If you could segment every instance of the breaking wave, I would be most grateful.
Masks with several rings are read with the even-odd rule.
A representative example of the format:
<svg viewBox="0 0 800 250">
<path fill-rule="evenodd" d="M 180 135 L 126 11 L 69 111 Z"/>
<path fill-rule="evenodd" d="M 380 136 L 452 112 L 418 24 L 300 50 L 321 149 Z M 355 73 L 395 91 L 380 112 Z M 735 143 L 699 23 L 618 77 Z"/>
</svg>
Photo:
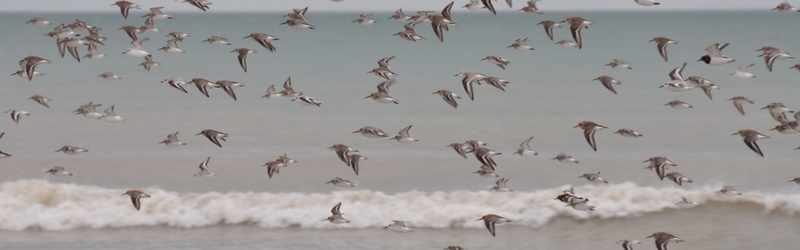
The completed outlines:
<svg viewBox="0 0 800 250">
<path fill-rule="evenodd" d="M 218 225 L 254 225 L 265 228 L 299 227 L 304 228 L 366 228 L 384 226 L 395 220 L 408 220 L 415 227 L 443 228 L 456 227 L 483 227 L 482 223 L 475 223 L 476 219 L 487 213 L 494 213 L 514 220 L 516 225 L 536 227 L 545 225 L 552 219 L 559 217 L 578 219 L 606 219 L 634 217 L 671 209 L 683 209 L 675 204 L 685 196 L 702 206 L 713 204 L 759 206 L 766 212 L 781 212 L 792 217 L 800 212 L 800 195 L 751 192 L 736 197 L 724 196 L 716 193 L 717 187 L 694 189 L 640 187 L 630 183 L 601 186 L 583 186 L 575 188 L 576 195 L 591 199 L 590 204 L 596 206 L 595 211 L 588 212 L 575 210 L 554 199 L 567 187 L 525 192 L 499 193 L 484 191 L 421 192 L 413 191 L 394 194 L 386 194 L 369 190 L 339 191 L 327 194 L 231 192 L 227 193 L 177 193 L 154 188 L 141 189 L 153 197 L 142 199 L 141 211 L 136 211 L 127 196 L 120 196 L 125 190 L 83 185 L 52 183 L 41 180 L 19 180 L 0 184 L 0 229 L 9 230 L 41 229 L 48 230 L 68 230 L 78 228 L 112 228 L 142 226 L 166 226 L 178 228 L 188 228 Z M 345 225 L 335 225 L 323 220 L 330 215 L 330 210 L 337 202 L 342 202 L 341 211 L 352 223 Z"/>
</svg>

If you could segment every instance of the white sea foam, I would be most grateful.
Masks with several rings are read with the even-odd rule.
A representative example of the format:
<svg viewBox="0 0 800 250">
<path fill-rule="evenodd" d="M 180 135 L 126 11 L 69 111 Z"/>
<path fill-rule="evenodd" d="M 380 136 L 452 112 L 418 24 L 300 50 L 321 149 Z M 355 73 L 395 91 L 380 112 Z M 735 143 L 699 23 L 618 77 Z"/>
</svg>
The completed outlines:
<svg viewBox="0 0 800 250">
<path fill-rule="evenodd" d="M 516 225 L 537 227 L 544 225 L 557 216 L 578 219 L 603 219 L 633 217 L 670 209 L 680 209 L 675 203 L 686 197 L 697 202 L 702 206 L 715 202 L 726 205 L 749 204 L 763 207 L 765 212 L 778 211 L 793 217 L 800 211 L 800 195 L 772 194 L 749 192 L 737 197 L 724 196 L 716 193 L 717 187 L 692 190 L 677 188 L 661 188 L 639 187 L 630 183 L 575 187 L 576 194 L 590 199 L 590 204 L 597 206 L 593 212 L 577 211 L 553 199 L 568 187 L 528 192 L 498 193 L 485 191 L 421 192 L 412 191 L 390 195 L 366 190 L 334 192 L 330 194 L 268 193 L 220 193 L 182 194 L 154 188 L 140 189 L 153 197 L 142 199 L 141 212 L 134 209 L 128 196 L 120 196 L 125 190 L 70 184 L 58 184 L 40 180 L 19 180 L 0 184 L 0 229 L 21 230 L 36 228 L 47 230 L 66 230 L 78 228 L 110 228 L 140 226 L 163 226 L 186 228 L 226 224 L 252 224 L 266 228 L 300 227 L 305 228 L 364 228 L 385 226 L 393 220 L 407 220 L 415 227 L 445 228 L 450 227 L 483 227 L 482 223 L 474 222 L 484 214 L 494 213 L 514 220 Z M 345 225 L 334 225 L 322 219 L 330 215 L 330 208 L 342 201 L 341 213 L 353 222 Z"/>
</svg>

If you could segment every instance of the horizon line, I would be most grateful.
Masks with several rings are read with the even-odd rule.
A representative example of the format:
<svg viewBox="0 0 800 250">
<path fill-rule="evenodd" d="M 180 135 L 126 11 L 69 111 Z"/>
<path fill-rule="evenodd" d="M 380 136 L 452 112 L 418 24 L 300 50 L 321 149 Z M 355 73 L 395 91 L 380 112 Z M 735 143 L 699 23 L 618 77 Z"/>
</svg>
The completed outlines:
<svg viewBox="0 0 800 250">
<path fill-rule="evenodd" d="M 769 10 L 746 8 L 732 8 L 730 9 L 666 9 L 654 10 L 632 9 L 622 9 L 616 10 L 612 9 L 570 10 L 552 10 L 547 12 L 557 13 L 576 12 L 640 12 L 644 13 L 649 12 L 724 12 L 732 11 L 757 12 L 771 13 Z M 107 13 L 118 13 L 118 10 L 0 10 L 0 13 L 8 14 L 25 13 L 85 13 L 89 12 L 106 14 Z M 204 14 L 227 13 L 289 13 L 285 11 L 273 10 L 220 10 L 212 12 L 208 12 L 184 10 L 174 10 L 169 13 L 179 13 L 184 14 L 189 13 Z M 314 11 L 314 13 L 360 13 L 368 11 L 379 13 L 394 13 L 394 10 L 324 10 L 320 11 Z M 460 13 L 481 14 L 485 14 L 478 11 L 462 10 L 453 10 L 452 12 Z M 498 10 L 497 13 L 519 13 L 519 11 L 509 11 L 511 10 L 502 11 Z"/>
</svg>

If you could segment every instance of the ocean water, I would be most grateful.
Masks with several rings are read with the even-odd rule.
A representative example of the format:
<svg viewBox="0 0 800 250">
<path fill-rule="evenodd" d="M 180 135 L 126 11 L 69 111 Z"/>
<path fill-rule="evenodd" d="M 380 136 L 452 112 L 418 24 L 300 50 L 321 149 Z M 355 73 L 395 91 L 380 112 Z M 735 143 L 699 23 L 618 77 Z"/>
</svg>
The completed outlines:
<svg viewBox="0 0 800 250">
<path fill-rule="evenodd" d="M 614 242 L 626 238 L 640 240 L 646 250 L 654 243 L 644 237 L 656 231 L 667 231 L 686 240 L 670 249 L 790 249 L 799 243 L 800 186 L 786 181 L 800 175 L 796 166 L 798 137 L 768 130 L 777 124 L 761 106 L 780 101 L 793 110 L 800 105 L 795 93 L 799 75 L 790 60 L 776 62 L 773 72 L 768 72 L 756 49 L 771 45 L 795 54 L 800 33 L 792 32 L 797 17 L 767 12 L 548 12 L 542 15 L 453 12 L 460 25 L 445 33 L 445 43 L 439 43 L 428 25 L 418 24 L 418 32 L 428 41 L 409 42 L 390 35 L 402 29 L 402 23 L 386 19 L 392 13 L 373 13 L 377 24 L 363 27 L 352 23 L 358 13 L 311 13 L 307 16 L 317 30 L 297 31 L 281 25 L 283 13 L 174 13 L 175 19 L 156 23 L 163 33 L 138 35 L 151 38 L 144 45 L 162 65 L 148 72 L 138 65 L 142 60 L 120 54 L 131 45 L 119 26 L 143 24 L 133 12 L 127 21 L 117 13 L 2 13 L 0 28 L 8 34 L 0 42 L 0 67 L 10 74 L 18 69 L 17 61 L 31 54 L 53 60 L 36 68 L 47 75 L 29 81 L 12 75 L 0 84 L 0 108 L 30 111 L 19 123 L 0 118 L 0 149 L 14 156 L 0 160 L 0 248 L 8 249 L 238 248 L 243 249 L 440 249 L 452 244 L 471 249 L 618 249 Z M 109 41 L 98 49 L 108 57 L 98 60 L 60 58 L 53 39 L 43 36 L 49 29 L 22 24 L 37 15 L 57 24 L 79 18 L 100 27 Z M 498 175 L 508 178 L 512 194 L 488 191 L 496 179 L 471 174 L 481 165 L 473 156 L 463 159 L 445 145 L 470 139 L 481 140 L 504 154 L 495 157 Z M 559 21 L 576 14 L 596 23 L 583 31 L 583 49 L 562 48 L 548 39 L 538 22 L 547 19 Z M 683 76 L 700 75 L 720 85 L 711 101 L 699 90 L 676 93 L 659 88 L 669 71 L 687 61 Z M 158 81 L 171 77 L 242 81 L 235 101 L 216 88 L 209 99 L 187 84 L 188 95 Z M 380 104 L 366 98 L 383 79 L 368 73 L 380 58 L 395 56 L 390 65 L 399 75 L 390 92 L 401 104 Z M 456 72 L 472 70 L 511 81 L 505 92 L 483 85 L 475 87 L 475 101 L 468 100 Z M 296 89 L 323 102 L 322 108 L 302 106 L 287 99 L 260 98 L 271 84 L 279 86 L 290 76 Z M 679 165 L 673 168 L 695 181 L 679 186 L 643 168 L 650 156 L 665 156 Z M 114 108 L 126 121 L 114 124 L 73 115 L 71 111 L 90 101 Z M 409 145 L 350 133 L 370 124 L 393 134 L 412 123 L 411 135 L 421 141 Z M 357 176 L 326 148 L 337 143 L 350 145 L 366 157 Z M 738 61 L 724 66 L 710 66 L 697 62 L 707 45 L 730 42 L 724 53 Z M 592 212 L 576 211 L 552 199 L 570 186 L 597 208 Z M 763 159 L 746 147 L 739 136 L 730 135 L 740 129 L 755 129 L 772 137 L 758 142 L 765 154 Z M 155 50 L 167 41 L 166 33 L 177 29 L 193 36 L 178 44 L 187 54 L 171 55 Z M 575 125 L 587 119 L 611 128 L 596 133 L 598 151 L 592 151 Z M 299 161 L 270 179 L 261 165 L 283 154 Z M 477 218 L 490 212 L 516 221 L 497 228 L 497 237 L 492 237 Z M 274 54 L 244 36 L 259 31 L 279 37 Z M 680 42 L 668 47 L 670 62 L 663 62 L 650 38 L 663 35 Z M 196 134 L 205 128 L 231 133 L 221 149 Z M 323 220 L 338 201 L 351 224 L 333 225 Z M 248 74 L 241 70 L 231 50 L 240 46 L 259 50 L 248 56 Z M 416 232 L 399 235 L 381 228 L 394 220 L 408 220 Z M 123 192 L 137 188 L 151 195 L 137 212 Z M 444 88 L 463 96 L 455 110 L 431 92 Z M 605 74 L 622 81 L 615 96 L 592 79 Z M 538 156 L 522 157 L 510 154 L 530 135 Z M 757 100 L 740 115 L 728 99 L 739 94 Z M 756 79 L 744 80 L 729 76 L 738 66 L 752 63 Z M 337 176 L 359 183 L 355 189 L 342 189 L 323 183 Z M 89 148 L 89 153 L 73 156 L 53 152 L 65 144 Z M 505 71 L 479 59 L 495 54 L 512 61 Z M 218 48 L 199 41 L 216 34 L 230 39 L 232 46 Z M 505 47 L 525 36 L 536 50 L 522 53 Z M 175 131 L 187 146 L 172 148 L 156 144 Z M 628 61 L 635 69 L 621 71 L 602 66 L 616 57 Z M 576 176 L 600 171 L 609 184 L 593 184 Z M 208 156 L 214 177 L 191 177 Z M 611 133 L 618 128 L 633 128 L 645 136 L 634 140 Z M 58 177 L 41 174 L 53 166 L 65 166 L 74 176 Z M 716 193 L 724 185 L 735 185 L 744 195 L 730 198 Z M 694 105 L 693 109 L 677 110 L 662 105 L 676 98 Z M 580 160 L 579 164 L 565 164 L 550 160 L 562 151 Z M 53 99 L 49 109 L 25 98 L 36 93 Z M 682 196 L 701 203 L 689 209 L 675 206 Z M 111 69 L 124 79 L 106 81 L 96 76 Z M 568 28 L 556 28 L 554 40 L 571 39 Z"/>
</svg>

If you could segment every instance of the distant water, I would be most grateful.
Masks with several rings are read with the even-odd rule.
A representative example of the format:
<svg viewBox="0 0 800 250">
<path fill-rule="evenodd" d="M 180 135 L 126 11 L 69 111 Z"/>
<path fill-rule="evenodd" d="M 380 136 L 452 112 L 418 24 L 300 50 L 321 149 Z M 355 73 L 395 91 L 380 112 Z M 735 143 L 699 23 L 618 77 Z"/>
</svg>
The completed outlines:
<svg viewBox="0 0 800 250">
<path fill-rule="evenodd" d="M 96 249 L 153 247 L 157 248 L 378 249 L 440 249 L 453 244 L 472 249 L 617 249 L 613 243 L 624 238 L 642 240 L 644 249 L 652 248 L 652 241 L 642 238 L 656 231 L 668 231 L 686 240 L 670 249 L 784 249 L 797 243 L 800 186 L 786 182 L 800 173 L 796 166 L 798 139 L 768 130 L 776 124 L 762 107 L 771 102 L 782 102 L 792 110 L 800 105 L 795 93 L 799 72 L 787 69 L 797 61 L 778 61 L 769 73 L 755 49 L 772 45 L 797 54 L 796 16 L 765 12 L 621 12 L 547 13 L 543 15 L 469 13 L 457 12 L 453 16 L 461 25 L 445 33 L 445 42 L 440 44 L 428 25 L 418 24 L 418 32 L 429 40 L 413 43 L 390 35 L 402 29 L 402 23 L 385 19 L 392 13 L 372 13 L 378 24 L 364 27 L 352 23 L 358 13 L 308 13 L 316 31 L 298 31 L 280 25 L 283 13 L 174 13 L 175 19 L 156 23 L 163 33 L 138 35 L 151 38 L 144 45 L 162 65 L 146 73 L 138 59 L 119 54 L 130 46 L 129 39 L 118 27 L 144 23 L 133 14 L 126 21 L 117 13 L 2 13 L 0 27 L 6 34 L 0 43 L 0 67 L 9 74 L 17 70 L 17 61 L 32 54 L 54 61 L 36 69 L 47 74 L 30 81 L 12 75 L 0 84 L 0 109 L 18 108 L 32 112 L 19 123 L 0 118 L 0 149 L 14 156 L 0 161 L 0 229 L 0 248 L 46 249 L 51 248 Z M 98 49 L 108 57 L 79 63 L 68 55 L 60 59 L 53 39 L 42 36 L 50 30 L 22 24 L 37 15 L 57 24 L 80 18 L 100 27 L 109 41 Z M 508 178 L 513 193 L 487 192 L 495 180 L 471 174 L 481 165 L 473 157 L 465 160 L 444 145 L 476 138 L 504 154 L 496 157 L 499 175 Z M 560 21 L 576 14 L 597 23 L 583 31 L 584 47 L 580 50 L 554 46 L 537 23 L 545 19 Z M 216 89 L 208 99 L 187 84 L 188 95 L 159 82 L 169 76 L 241 81 L 246 86 L 236 89 L 238 102 Z M 672 69 L 688 61 L 684 76 L 700 75 L 720 85 L 711 101 L 699 89 L 679 94 L 658 88 Z M 377 59 L 395 55 L 390 67 L 400 75 L 389 91 L 401 104 L 380 104 L 366 98 L 382 79 L 365 72 L 377 66 Z M 511 81 L 505 93 L 488 86 L 475 86 L 475 101 L 470 101 L 455 74 L 462 70 L 474 70 Z M 286 99 L 260 99 L 269 85 L 279 87 L 290 75 L 296 89 L 323 102 L 322 108 L 301 106 Z M 695 180 L 682 186 L 659 179 L 640 162 L 658 154 L 679 164 L 674 169 Z M 114 125 L 69 113 L 89 100 L 114 109 L 128 120 Z M 409 125 L 419 143 L 405 144 L 350 133 L 365 125 L 376 126 L 392 134 Z M 349 144 L 366 157 L 358 177 L 326 148 L 337 143 Z M 570 185 L 597 207 L 593 213 L 575 211 L 552 199 Z M 724 53 L 738 61 L 724 66 L 710 66 L 697 62 L 707 45 L 730 42 Z M 740 129 L 755 129 L 773 138 L 759 141 L 765 159 L 750 151 L 734 133 Z M 177 29 L 193 35 L 178 45 L 188 53 L 174 56 L 155 50 L 167 41 L 166 33 Z M 587 119 L 612 128 L 597 132 L 598 152 L 592 151 L 575 125 Z M 516 221 L 499 227 L 495 239 L 474 219 L 491 212 Z M 263 164 L 283 154 L 299 161 L 269 179 Z M 279 37 L 274 54 L 244 36 L 259 31 Z M 680 42 L 668 47 L 670 62 L 663 62 L 650 38 L 663 35 Z M 231 133 L 221 149 L 195 133 L 208 128 Z M 323 220 L 338 201 L 351 224 L 334 226 Z M 243 73 L 231 51 L 239 46 L 259 50 L 248 57 L 249 73 Z M 415 233 L 397 234 L 380 229 L 395 219 L 410 220 Z M 124 190 L 141 189 L 154 197 L 143 200 L 142 211 L 135 212 Z M 464 97 L 455 110 L 431 92 L 446 88 Z M 605 74 L 622 81 L 615 96 L 592 79 Z M 756 100 L 742 117 L 727 99 L 740 95 Z M 529 135 L 539 156 L 521 157 L 511 154 Z M 728 75 L 739 66 L 753 63 L 754 80 L 741 80 Z M 210 155 L 214 178 L 192 177 L 201 161 Z M 358 182 L 356 189 L 343 190 L 324 183 L 336 176 Z M 521 52 L 506 48 L 516 39 L 528 36 L 535 51 Z M 478 59 L 495 54 L 512 61 L 506 71 Z M 156 144 L 175 131 L 188 146 L 172 148 Z M 65 144 L 88 148 L 91 152 L 76 156 L 53 152 Z M 57 164 L 76 174 L 71 177 L 44 176 L 41 172 Z M 233 45 L 222 48 L 199 42 L 213 35 L 228 37 Z M 633 70 L 620 71 L 601 66 L 616 57 L 632 64 Z M 600 171 L 610 185 L 590 184 L 578 175 Z M 745 194 L 740 197 L 723 197 L 714 192 L 724 185 L 734 185 Z M 644 133 L 642 139 L 625 138 L 612 133 L 623 126 Z M 549 160 L 562 151 L 581 161 L 573 166 Z M 694 105 L 693 109 L 677 110 L 662 106 L 675 98 Z M 50 110 L 25 98 L 38 93 L 52 99 Z M 684 196 L 701 204 L 687 210 L 673 205 Z M 111 69 L 124 79 L 108 82 L 96 76 Z M 571 39 L 568 28 L 555 29 L 556 40 Z"/>
</svg>

